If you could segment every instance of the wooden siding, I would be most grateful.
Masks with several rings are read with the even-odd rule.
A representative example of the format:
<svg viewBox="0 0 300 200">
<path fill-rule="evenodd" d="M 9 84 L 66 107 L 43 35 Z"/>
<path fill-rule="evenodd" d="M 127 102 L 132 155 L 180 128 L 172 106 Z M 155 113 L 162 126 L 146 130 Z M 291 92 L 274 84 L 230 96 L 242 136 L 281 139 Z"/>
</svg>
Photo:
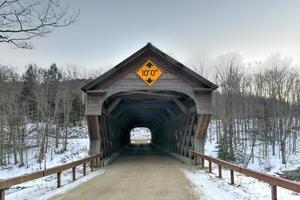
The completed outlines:
<svg viewBox="0 0 300 200">
<path fill-rule="evenodd" d="M 197 113 L 200 114 L 212 114 L 212 93 L 196 93 L 195 95 L 195 99 L 197 107 Z"/>
<path fill-rule="evenodd" d="M 187 95 L 191 97 L 195 102 L 197 109 L 198 114 L 206 113 L 210 114 L 212 112 L 211 107 L 211 93 L 194 93 L 194 88 L 200 88 L 204 85 L 195 85 L 195 83 L 190 81 L 187 77 L 182 76 L 178 71 L 176 71 L 172 68 L 172 64 L 152 54 L 148 54 L 146 57 L 142 56 L 142 57 L 132 62 L 129 67 L 118 74 L 114 75 L 110 83 L 105 85 L 98 85 L 93 88 L 93 90 L 104 90 L 105 92 L 104 96 L 92 94 L 87 93 L 87 101 L 88 103 L 86 111 L 86 115 L 100 115 L 102 112 L 102 105 L 105 100 L 109 97 L 117 93 L 122 92 L 137 90 L 174 91 L 182 93 Z M 156 63 L 163 71 L 163 75 L 150 87 L 142 80 L 138 77 L 136 73 L 139 67 L 148 59 L 149 59 Z"/>
<path fill-rule="evenodd" d="M 87 94 L 86 112 L 85 114 L 88 115 L 101 115 L 101 111 L 102 103 L 101 99 L 103 99 L 103 95 L 91 94 Z"/>
</svg>

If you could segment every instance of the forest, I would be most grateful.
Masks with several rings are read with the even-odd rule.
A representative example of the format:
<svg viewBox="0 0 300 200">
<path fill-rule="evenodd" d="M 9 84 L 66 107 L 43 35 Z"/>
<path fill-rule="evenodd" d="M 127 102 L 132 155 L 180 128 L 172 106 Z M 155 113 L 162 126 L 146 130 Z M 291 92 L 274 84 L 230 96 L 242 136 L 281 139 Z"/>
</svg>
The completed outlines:
<svg viewBox="0 0 300 200">
<path fill-rule="evenodd" d="M 286 164 L 287 158 L 290 154 L 295 154 L 297 150 L 297 140 L 299 136 L 300 121 L 300 80 L 299 73 L 292 64 L 292 59 L 283 57 L 277 53 L 272 55 L 265 61 L 252 64 L 246 64 L 242 62 L 240 57 L 232 54 L 220 56 L 218 62 L 215 66 L 215 81 L 219 88 L 213 95 L 213 116 L 216 129 L 215 131 L 218 145 L 218 157 L 230 161 L 241 163 L 245 166 L 248 166 L 249 162 L 254 159 L 255 154 L 254 149 L 259 147 L 259 153 L 262 159 L 269 159 L 268 156 L 280 152 L 279 156 L 282 164 Z"/>
<path fill-rule="evenodd" d="M 11 163 L 23 166 L 25 161 L 26 149 L 34 147 L 38 147 L 38 154 L 36 158 L 39 163 L 41 163 L 48 148 L 49 138 L 55 141 L 55 147 L 58 148 L 60 143 L 64 146 L 58 151 L 63 151 L 67 150 L 68 128 L 75 125 L 80 126 L 84 119 L 84 110 L 81 89 L 81 85 L 96 76 L 90 73 L 88 78 L 79 77 L 79 73 L 73 67 L 64 71 L 58 68 L 56 64 L 53 64 L 47 69 L 42 68 L 35 65 L 29 65 L 24 73 L 20 75 L 11 68 L 4 66 L 0 66 L 0 162 L 1 165 L 6 165 Z"/>
</svg>

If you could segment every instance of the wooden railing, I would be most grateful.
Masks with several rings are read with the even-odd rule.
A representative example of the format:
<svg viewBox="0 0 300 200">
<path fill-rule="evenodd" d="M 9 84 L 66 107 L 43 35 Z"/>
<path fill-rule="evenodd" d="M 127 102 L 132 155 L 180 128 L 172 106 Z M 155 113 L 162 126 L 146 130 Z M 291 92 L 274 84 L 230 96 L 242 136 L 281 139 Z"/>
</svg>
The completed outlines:
<svg viewBox="0 0 300 200">
<path fill-rule="evenodd" d="M 5 198 L 5 190 L 12 186 L 37 179 L 54 174 L 57 174 L 57 188 L 61 187 L 61 172 L 72 168 L 72 178 L 74 182 L 76 179 L 76 167 L 80 165 L 83 165 L 83 175 L 85 176 L 86 174 L 87 164 L 90 163 L 90 167 L 92 172 L 96 167 L 100 165 L 100 159 L 102 154 L 100 153 L 73 162 L 62 165 L 44 170 L 40 171 L 38 171 L 28 174 L 11 178 L 3 180 L 0 180 L 0 200 L 4 200 Z"/>
<path fill-rule="evenodd" d="M 271 190 L 272 200 L 277 200 L 277 186 L 296 192 L 300 193 L 300 184 L 286 179 L 266 174 L 258 172 L 257 171 L 241 167 L 235 164 L 219 159 L 215 158 L 202 154 L 198 152 L 192 151 L 192 154 L 195 156 L 196 160 L 196 164 L 200 163 L 204 169 L 204 161 L 207 160 L 208 162 L 208 169 L 211 174 L 212 170 L 212 163 L 214 163 L 218 165 L 218 175 L 221 179 L 222 177 L 222 167 L 228 168 L 230 171 L 230 179 L 231 179 L 230 183 L 234 185 L 234 171 L 241 173 L 247 176 L 252 177 L 259 180 L 267 183 L 271 185 Z M 200 160 L 197 159 L 200 158 Z M 197 162 L 200 161 L 202 162 Z"/>
</svg>

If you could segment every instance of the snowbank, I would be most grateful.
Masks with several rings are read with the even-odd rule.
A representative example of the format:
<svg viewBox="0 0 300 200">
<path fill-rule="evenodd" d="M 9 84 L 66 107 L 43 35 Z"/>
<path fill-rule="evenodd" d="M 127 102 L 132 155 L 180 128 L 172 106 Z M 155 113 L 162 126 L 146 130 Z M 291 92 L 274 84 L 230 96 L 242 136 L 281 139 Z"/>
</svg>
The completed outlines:
<svg viewBox="0 0 300 200">
<path fill-rule="evenodd" d="M 213 174 L 208 173 L 203 170 L 183 170 L 186 176 L 192 185 L 195 191 L 199 195 L 199 199 L 203 200 L 234 200 L 232 199 L 241 200 L 262 200 L 271 199 L 271 190 L 270 186 L 266 183 L 262 182 L 250 177 L 248 177 L 242 174 L 235 173 L 235 185 L 229 185 L 230 177 L 230 171 L 223 169 L 223 178 L 216 177 L 217 171 L 217 167 L 213 167 Z M 278 195 L 278 199 L 300 200 L 300 195 L 294 192 L 278 187 L 277 189 Z"/>
</svg>

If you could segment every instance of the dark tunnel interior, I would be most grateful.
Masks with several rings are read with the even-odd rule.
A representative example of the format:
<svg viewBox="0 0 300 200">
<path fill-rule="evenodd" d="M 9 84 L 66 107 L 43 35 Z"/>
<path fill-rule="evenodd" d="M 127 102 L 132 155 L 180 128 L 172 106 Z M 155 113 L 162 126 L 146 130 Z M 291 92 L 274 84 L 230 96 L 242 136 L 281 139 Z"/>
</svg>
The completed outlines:
<svg viewBox="0 0 300 200">
<path fill-rule="evenodd" d="M 149 128 L 152 134 L 152 143 L 161 147 L 161 148 L 171 152 L 176 152 L 177 146 L 177 138 L 183 130 L 179 130 L 187 126 L 183 126 L 186 122 L 188 113 L 192 110 L 196 110 L 196 105 L 192 98 L 182 93 L 171 91 L 143 91 L 140 90 L 136 91 L 128 91 L 115 94 L 107 98 L 103 104 L 102 113 L 102 117 L 105 118 L 101 120 L 102 126 L 102 132 L 106 132 L 111 150 L 110 154 L 116 152 L 126 145 L 130 143 L 130 131 L 136 127 L 145 127 Z"/>
</svg>

